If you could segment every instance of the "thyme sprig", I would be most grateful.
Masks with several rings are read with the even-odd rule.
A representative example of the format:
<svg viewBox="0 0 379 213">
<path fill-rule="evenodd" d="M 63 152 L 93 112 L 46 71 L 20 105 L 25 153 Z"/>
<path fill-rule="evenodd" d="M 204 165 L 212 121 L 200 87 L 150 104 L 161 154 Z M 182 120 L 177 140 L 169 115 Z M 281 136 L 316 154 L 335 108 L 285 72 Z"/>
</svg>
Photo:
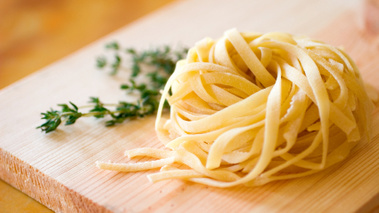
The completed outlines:
<svg viewBox="0 0 379 213">
<path fill-rule="evenodd" d="M 159 91 L 164 87 L 169 77 L 175 69 L 176 62 L 184 58 L 188 50 L 185 47 L 178 50 L 172 50 L 169 46 L 138 52 L 136 49 L 130 48 L 123 50 L 117 42 L 106 43 L 105 49 L 113 51 L 113 58 L 110 60 L 103 56 L 99 56 L 96 60 L 96 66 L 100 69 L 110 69 L 110 74 L 115 75 L 123 68 L 130 71 L 130 76 L 127 83 L 121 85 L 120 89 L 125 90 L 128 95 L 132 93 L 138 97 L 136 102 L 132 102 L 120 101 L 116 104 L 105 104 L 97 97 L 90 97 L 89 104 L 84 106 L 79 107 L 70 101 L 69 104 L 57 104 L 62 109 L 58 110 L 51 109 L 41 114 L 41 119 L 46 120 L 43 124 L 37 127 L 46 133 L 56 130 L 63 122 L 66 125 L 72 125 L 81 117 L 109 118 L 105 123 L 106 126 L 112 126 L 119 123 L 122 123 L 127 120 L 143 117 L 155 113 L 159 104 L 160 95 Z M 137 79 L 141 73 L 146 73 L 143 77 L 144 82 L 138 82 Z M 129 59 L 129 66 L 123 67 L 126 59 Z M 167 103 L 164 107 L 168 107 Z"/>
</svg>

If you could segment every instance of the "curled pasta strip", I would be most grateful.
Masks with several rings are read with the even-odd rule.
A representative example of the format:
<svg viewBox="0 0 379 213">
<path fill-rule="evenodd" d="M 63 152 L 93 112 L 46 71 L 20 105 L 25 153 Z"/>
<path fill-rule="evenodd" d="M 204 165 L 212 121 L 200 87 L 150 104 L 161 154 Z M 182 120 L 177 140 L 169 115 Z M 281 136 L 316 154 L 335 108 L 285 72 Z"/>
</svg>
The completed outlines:
<svg viewBox="0 0 379 213">
<path fill-rule="evenodd" d="M 168 179 L 176 178 L 218 187 L 230 187 L 242 184 L 249 186 L 260 185 L 273 181 L 301 177 L 318 172 L 345 159 L 353 147 L 366 136 L 369 140 L 370 118 L 373 105 L 366 92 L 357 67 L 347 54 L 335 47 L 303 37 L 298 37 L 284 33 L 240 33 L 235 28 L 225 32 L 225 36 L 217 40 L 207 38 L 199 42 L 189 50 L 187 59 L 178 62 L 175 72 L 170 78 L 163 92 L 156 122 L 156 131 L 168 149 L 164 150 L 142 148 L 127 151 L 128 157 L 149 156 L 158 160 L 134 164 L 120 165 L 103 164 L 99 163 L 99 167 L 123 171 L 135 171 L 148 169 L 161 168 L 159 172 L 148 175 L 152 182 Z M 162 119 L 162 105 L 167 100 L 171 107 L 169 119 Z"/>
</svg>

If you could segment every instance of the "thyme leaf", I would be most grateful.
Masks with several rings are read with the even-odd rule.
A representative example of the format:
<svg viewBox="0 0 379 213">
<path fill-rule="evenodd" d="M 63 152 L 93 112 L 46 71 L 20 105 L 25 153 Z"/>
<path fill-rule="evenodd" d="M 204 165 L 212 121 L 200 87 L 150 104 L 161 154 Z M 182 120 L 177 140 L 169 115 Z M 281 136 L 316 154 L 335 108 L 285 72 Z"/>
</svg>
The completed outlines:
<svg viewBox="0 0 379 213">
<path fill-rule="evenodd" d="M 175 71 L 176 62 L 187 56 L 188 48 L 181 48 L 174 50 L 170 47 L 166 45 L 158 48 L 142 51 L 138 51 L 133 48 L 128 48 L 124 49 L 116 42 L 112 42 L 105 45 L 106 51 L 113 51 L 113 57 L 110 61 L 104 56 L 100 56 L 96 58 L 96 67 L 99 69 L 109 69 L 111 75 L 115 75 L 122 69 L 130 71 L 130 76 L 127 82 L 121 85 L 120 89 L 126 91 L 126 94 L 133 94 L 137 96 L 137 102 L 130 102 L 120 101 L 116 104 L 105 104 L 97 97 L 90 97 L 89 105 L 79 107 L 70 101 L 69 104 L 57 104 L 62 109 L 58 110 L 51 109 L 45 112 L 41 113 L 41 119 L 46 121 L 37 128 L 46 133 L 54 131 L 63 123 L 66 125 L 73 125 L 79 118 L 86 117 L 92 117 L 100 119 L 106 119 L 105 126 L 112 126 L 133 119 L 139 118 L 153 114 L 157 111 L 160 99 L 160 92 L 164 87 L 169 77 Z M 143 82 L 140 81 L 142 72 L 144 73 Z M 166 102 L 165 107 L 169 106 Z M 123 63 L 129 61 L 129 63 Z"/>
</svg>

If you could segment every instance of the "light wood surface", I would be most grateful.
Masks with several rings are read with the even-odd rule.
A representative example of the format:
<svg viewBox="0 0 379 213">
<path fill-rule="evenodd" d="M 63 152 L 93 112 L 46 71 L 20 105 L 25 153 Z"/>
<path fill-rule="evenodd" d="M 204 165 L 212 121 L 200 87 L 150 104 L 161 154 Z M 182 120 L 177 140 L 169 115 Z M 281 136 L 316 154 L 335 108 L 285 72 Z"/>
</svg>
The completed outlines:
<svg viewBox="0 0 379 213">
<path fill-rule="evenodd" d="M 6 0 L 0 2 L 0 89 L 24 77 L 65 56 L 119 28 L 165 5 L 174 0 L 140 0 L 136 1 L 132 0 L 98 0 L 94 1 L 90 0 L 60 0 L 50 1 L 46 0 L 18 1 Z"/>
<path fill-rule="evenodd" d="M 44 0 L 22 1 L 6 1 L 0 1 L 0 89 L 5 87 L 16 81 L 69 54 L 105 35 L 173 1 L 174 0 L 140 0 L 136 1 L 132 0 L 98 0 L 94 1 L 84 0 L 58 0 L 52 1 Z M 51 212 L 48 208 L 16 189 L 0 179 L 0 212 Z"/>
<path fill-rule="evenodd" d="M 70 101 L 83 105 L 89 96 L 100 96 L 107 102 L 114 102 L 126 96 L 117 87 L 126 80 L 126 73 L 112 78 L 94 68 L 94 58 L 103 52 L 103 44 L 108 41 L 119 40 L 125 46 L 141 48 L 153 45 L 182 43 L 189 45 L 206 36 L 217 38 L 227 29 L 235 27 L 242 31 L 284 31 L 297 34 L 304 34 L 345 48 L 356 61 L 361 70 L 364 79 L 378 90 L 379 71 L 378 42 L 376 33 L 367 33 L 359 13 L 361 2 L 353 0 L 347 1 L 303 1 L 299 0 L 283 1 L 274 0 L 264 1 L 191 0 L 177 2 L 122 29 L 79 51 L 0 91 L 0 177 L 55 211 L 73 212 L 78 211 L 119 212 L 192 212 L 196 211 L 209 212 L 371 212 L 378 206 L 379 178 L 378 158 L 379 154 L 379 113 L 377 108 L 373 115 L 373 142 L 360 144 L 345 162 L 315 175 L 294 180 L 271 183 L 261 187 L 250 188 L 238 187 L 227 189 L 220 189 L 174 180 L 151 184 L 146 177 L 147 172 L 125 174 L 98 170 L 93 163 L 97 160 L 110 160 L 116 162 L 125 162 L 124 150 L 144 146 L 162 147 L 154 133 L 154 116 L 110 128 L 102 127 L 103 122 L 90 119 L 80 121 L 74 126 L 60 128 L 57 132 L 45 135 L 33 128 L 41 123 L 38 117 L 39 113 L 59 103 Z"/>
</svg>

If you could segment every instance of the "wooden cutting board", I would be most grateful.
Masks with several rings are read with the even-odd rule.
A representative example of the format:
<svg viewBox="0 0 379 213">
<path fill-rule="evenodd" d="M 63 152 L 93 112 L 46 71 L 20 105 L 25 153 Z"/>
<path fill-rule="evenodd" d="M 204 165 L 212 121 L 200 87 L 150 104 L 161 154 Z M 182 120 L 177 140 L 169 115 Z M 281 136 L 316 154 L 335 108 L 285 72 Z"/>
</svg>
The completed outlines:
<svg viewBox="0 0 379 213">
<path fill-rule="evenodd" d="M 145 146 L 162 147 L 156 137 L 154 130 L 154 116 L 130 122 L 110 128 L 106 128 L 103 121 L 92 119 L 81 120 L 73 126 L 63 127 L 55 132 L 44 134 L 34 128 L 42 123 L 39 114 L 58 103 L 66 103 L 72 101 L 80 105 L 85 104 L 89 96 L 98 96 L 106 102 L 115 102 L 126 97 L 119 89 L 119 85 L 126 81 L 126 73 L 116 76 L 110 76 L 94 67 L 94 59 L 104 51 L 103 47 L 106 42 L 117 40 L 125 47 L 143 48 L 165 44 L 174 45 L 178 43 L 191 46 L 197 41 L 207 36 L 217 38 L 226 30 L 235 27 L 241 31 L 284 31 L 296 34 L 302 34 L 343 47 L 356 61 L 366 82 L 379 89 L 379 55 L 378 36 L 373 32 L 368 32 L 363 24 L 360 4 L 359 0 L 339 1 L 321 0 L 316 2 L 296 0 L 286 1 L 273 0 L 263 1 L 193 0 L 177 2 L 120 30 L 32 75 L 0 91 L 0 178 L 57 212 L 220 212 L 334 212 L 375 211 L 379 202 L 379 112 L 377 108 L 373 114 L 373 137 L 371 142 L 360 144 L 345 162 L 315 175 L 299 179 L 277 182 L 254 188 L 238 187 L 227 189 L 221 189 L 175 180 L 165 181 L 153 184 L 148 181 L 145 175 L 152 172 L 122 173 L 100 170 L 95 167 L 95 161 L 100 160 L 105 161 L 126 162 L 123 152 L 127 149 Z"/>
</svg>

